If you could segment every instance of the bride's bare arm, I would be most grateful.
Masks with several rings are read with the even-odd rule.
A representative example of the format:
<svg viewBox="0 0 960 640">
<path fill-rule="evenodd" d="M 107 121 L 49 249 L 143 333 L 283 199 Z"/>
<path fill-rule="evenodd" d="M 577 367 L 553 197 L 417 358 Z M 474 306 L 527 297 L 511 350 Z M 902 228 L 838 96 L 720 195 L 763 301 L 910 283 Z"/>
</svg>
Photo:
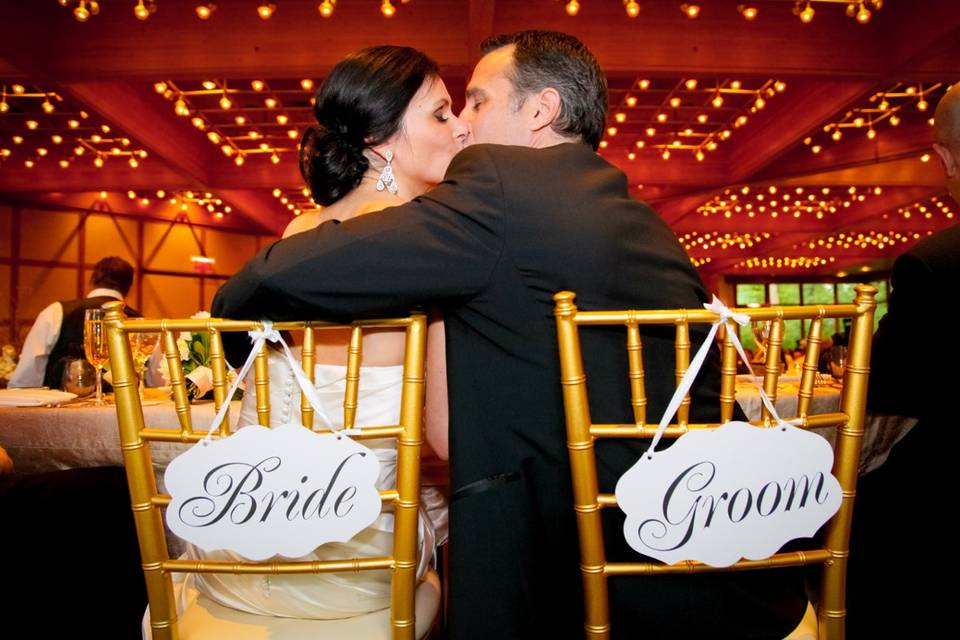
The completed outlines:
<svg viewBox="0 0 960 640">
<path fill-rule="evenodd" d="M 427 443 L 440 459 L 448 460 L 448 417 L 445 336 L 443 318 L 437 315 L 432 317 L 428 326 L 427 337 L 426 370 L 425 429 Z"/>
</svg>

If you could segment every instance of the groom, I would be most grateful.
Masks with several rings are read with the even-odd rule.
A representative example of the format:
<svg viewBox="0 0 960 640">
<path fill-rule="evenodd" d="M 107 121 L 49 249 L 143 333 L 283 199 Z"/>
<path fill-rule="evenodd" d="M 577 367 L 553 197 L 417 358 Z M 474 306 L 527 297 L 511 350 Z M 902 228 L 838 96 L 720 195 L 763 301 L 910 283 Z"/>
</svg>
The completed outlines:
<svg viewBox="0 0 960 640">
<path fill-rule="evenodd" d="M 707 298 L 702 283 L 671 231 L 648 206 L 629 198 L 625 176 L 595 153 L 605 125 L 607 98 L 605 77 L 593 55 L 577 39 L 561 33 L 532 31 L 489 39 L 468 86 L 464 113 L 475 143 L 455 157 L 442 184 L 411 203 L 340 223 L 332 221 L 266 248 L 218 291 L 212 313 L 224 317 L 351 318 L 430 304 L 442 308 L 446 325 L 450 422 L 451 504 L 450 637 L 455 638 L 578 638 L 584 635 L 577 538 L 565 434 L 552 295 L 561 290 L 575 291 L 580 308 L 699 308 Z M 785 637 L 800 619 L 805 605 L 801 581 L 774 571 L 721 575 L 613 578 L 610 587 L 614 634 L 632 638 L 641 628 L 647 637 Z M 585 330 L 583 341 L 595 423 L 631 422 L 623 331 Z M 673 329 L 643 333 L 649 414 L 656 421 L 673 391 Z M 717 419 L 719 367 L 715 358 L 704 367 L 692 394 L 691 422 Z M 639 454 L 632 444 L 602 442 L 599 449 L 600 490 L 608 491 Z M 623 543 L 621 514 L 606 510 L 609 559 L 639 559 Z"/>
</svg>

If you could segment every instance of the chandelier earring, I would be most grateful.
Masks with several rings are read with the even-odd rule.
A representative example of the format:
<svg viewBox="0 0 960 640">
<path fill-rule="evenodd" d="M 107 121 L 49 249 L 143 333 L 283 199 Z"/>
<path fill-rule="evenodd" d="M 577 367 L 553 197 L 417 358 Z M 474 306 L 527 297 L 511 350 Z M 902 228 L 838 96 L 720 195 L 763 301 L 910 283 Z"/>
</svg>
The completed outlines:
<svg viewBox="0 0 960 640">
<path fill-rule="evenodd" d="M 396 194 L 398 191 L 398 185 L 393 171 L 392 162 L 394 155 L 392 150 L 387 150 L 383 156 L 374 150 L 374 153 L 382 158 L 386 163 L 377 178 L 376 187 L 377 191 L 387 191 L 391 194 Z"/>
</svg>

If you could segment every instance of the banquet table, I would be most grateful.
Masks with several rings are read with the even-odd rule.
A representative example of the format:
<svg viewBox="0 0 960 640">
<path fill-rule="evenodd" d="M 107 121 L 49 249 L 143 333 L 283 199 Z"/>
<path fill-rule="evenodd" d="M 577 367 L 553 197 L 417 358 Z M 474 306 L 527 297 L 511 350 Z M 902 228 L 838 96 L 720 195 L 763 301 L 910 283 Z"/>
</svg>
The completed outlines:
<svg viewBox="0 0 960 640">
<path fill-rule="evenodd" d="M 27 473 L 81 467 L 122 465 L 115 404 L 96 406 L 86 402 L 50 407 L 0 407 L 0 446 L 4 447 L 14 461 L 18 472 Z M 912 428 L 917 420 L 892 416 L 878 416 L 868 414 L 861 459 L 861 474 L 874 469 L 883 463 L 891 447 Z M 178 430 L 179 426 L 173 402 L 165 399 L 144 401 L 145 424 L 151 427 Z M 737 382 L 736 393 L 738 402 L 750 421 L 760 419 L 760 393 L 753 383 L 741 378 Z M 778 390 L 775 406 L 781 417 L 788 419 L 797 415 L 797 385 L 786 381 Z M 811 408 L 812 412 L 839 411 L 840 391 L 836 386 L 816 387 Z M 157 471 L 162 470 L 177 455 L 191 445 L 178 443 L 154 442 L 151 446 Z M 207 428 L 214 415 L 213 402 L 201 402 L 191 406 L 194 429 Z M 428 484 L 445 484 L 440 478 L 446 471 L 444 464 L 425 464 L 424 473 L 431 476 Z M 231 429 L 236 426 L 240 403 L 232 402 L 230 414 Z M 835 430 L 831 428 L 814 430 L 834 444 Z M 435 459 L 428 462 L 441 463 Z"/>
<path fill-rule="evenodd" d="M 861 451 L 860 470 L 861 474 L 874 470 L 884 463 L 890 450 L 918 421 L 914 418 L 873 414 L 868 412 L 865 418 L 865 427 Z M 779 416 L 786 420 L 797 416 L 799 397 L 799 378 L 783 376 L 778 387 L 774 406 Z M 761 401 L 758 386 L 747 376 L 737 376 L 735 395 L 738 403 L 749 420 L 756 421 L 761 419 Z M 827 376 L 828 383 L 815 386 L 809 409 L 810 415 L 840 411 L 841 387 Z M 810 429 L 827 439 L 834 447 L 836 438 L 836 429 L 832 427 Z"/>
<path fill-rule="evenodd" d="M 0 407 L 0 445 L 6 449 L 16 465 L 17 472 L 25 473 L 94 466 L 122 466 L 123 462 L 119 441 L 116 407 L 113 403 L 99 406 L 86 401 L 51 407 Z M 176 430 L 180 428 L 172 400 L 144 400 L 144 418 L 146 426 Z M 163 468 L 190 444 L 155 442 L 150 444 L 156 468 Z M 191 406 L 194 429 L 206 429 L 215 415 L 213 402 L 201 402 Z M 231 428 L 235 426 L 241 402 L 231 402 L 230 418 Z"/>
</svg>

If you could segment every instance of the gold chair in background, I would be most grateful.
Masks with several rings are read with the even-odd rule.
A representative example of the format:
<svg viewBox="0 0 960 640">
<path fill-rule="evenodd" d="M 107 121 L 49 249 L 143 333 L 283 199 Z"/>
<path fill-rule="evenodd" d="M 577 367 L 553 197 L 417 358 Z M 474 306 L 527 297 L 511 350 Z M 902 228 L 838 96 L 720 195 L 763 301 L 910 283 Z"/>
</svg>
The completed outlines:
<svg viewBox="0 0 960 640">
<path fill-rule="evenodd" d="M 705 310 L 633 311 L 578 311 L 573 292 L 560 292 L 554 296 L 568 445 L 571 465 L 585 599 L 585 631 L 588 638 L 605 639 L 611 637 L 607 581 L 610 576 L 683 574 L 705 572 L 749 570 L 823 564 L 820 599 L 813 631 L 796 630 L 789 638 L 812 637 L 841 640 L 845 632 L 845 587 L 850 531 L 863 432 L 876 288 L 860 284 L 853 304 L 797 307 L 737 308 L 733 312 L 772 323 L 763 377 L 763 390 L 775 404 L 785 320 L 810 319 L 810 325 L 798 399 L 798 427 L 835 427 L 837 431 L 833 472 L 844 491 L 840 509 L 825 526 L 823 548 L 810 551 L 778 553 L 764 560 L 742 560 L 729 567 L 719 569 L 691 560 L 670 565 L 653 562 L 610 562 L 606 561 L 600 509 L 618 506 L 615 495 L 599 492 L 594 443 L 597 438 L 652 438 L 657 430 L 657 421 L 647 422 L 640 325 L 675 325 L 675 378 L 678 384 L 690 363 L 690 323 L 716 323 L 718 314 Z M 624 325 L 634 424 L 592 424 L 579 335 L 580 327 Z M 853 320 L 839 412 L 816 414 L 810 413 L 825 318 L 849 318 Z M 733 419 L 738 355 L 730 334 L 737 326 L 729 320 L 723 337 L 720 423 L 698 424 L 689 423 L 690 399 L 687 395 L 663 437 L 676 438 L 690 430 L 715 428 Z M 760 421 L 753 423 L 761 428 L 772 426 L 769 411 L 764 407 Z"/>
<path fill-rule="evenodd" d="M 220 562 L 169 558 L 161 509 L 170 503 L 169 495 L 158 494 L 149 442 L 195 443 L 206 437 L 206 428 L 195 429 L 175 337 L 181 331 L 210 333 L 214 401 L 217 408 L 228 401 L 228 379 L 221 334 L 264 329 L 260 322 L 213 319 L 125 320 L 120 302 L 104 304 L 121 443 L 147 587 L 153 639 L 220 638 L 268 639 L 335 637 L 340 639 L 389 637 L 407 640 L 426 636 L 439 609 L 439 581 L 432 570 L 417 587 L 418 537 L 426 317 L 417 313 L 405 318 L 357 321 L 351 324 L 344 406 L 344 428 L 353 428 L 357 405 L 363 329 L 392 328 L 405 331 L 405 352 L 399 425 L 364 427 L 354 439 L 397 438 L 397 488 L 380 491 L 382 502 L 393 504 L 395 523 L 392 555 L 311 562 Z M 178 618 L 172 573 L 295 574 L 389 569 L 391 573 L 391 609 L 342 620 L 307 620 L 253 615 L 224 607 L 202 596 Z M 161 332 L 161 344 L 168 364 L 180 431 L 145 426 L 128 335 L 143 332 Z M 313 381 L 315 331 L 344 326 L 321 322 L 285 322 L 272 325 L 277 330 L 303 330 L 302 366 L 308 378 Z M 270 427 L 267 349 L 264 345 L 254 363 L 257 416 L 260 425 Z M 301 419 L 306 428 L 313 428 L 313 409 L 304 397 L 301 403 Z M 228 437 L 230 433 L 226 418 L 215 437 Z"/>
</svg>

